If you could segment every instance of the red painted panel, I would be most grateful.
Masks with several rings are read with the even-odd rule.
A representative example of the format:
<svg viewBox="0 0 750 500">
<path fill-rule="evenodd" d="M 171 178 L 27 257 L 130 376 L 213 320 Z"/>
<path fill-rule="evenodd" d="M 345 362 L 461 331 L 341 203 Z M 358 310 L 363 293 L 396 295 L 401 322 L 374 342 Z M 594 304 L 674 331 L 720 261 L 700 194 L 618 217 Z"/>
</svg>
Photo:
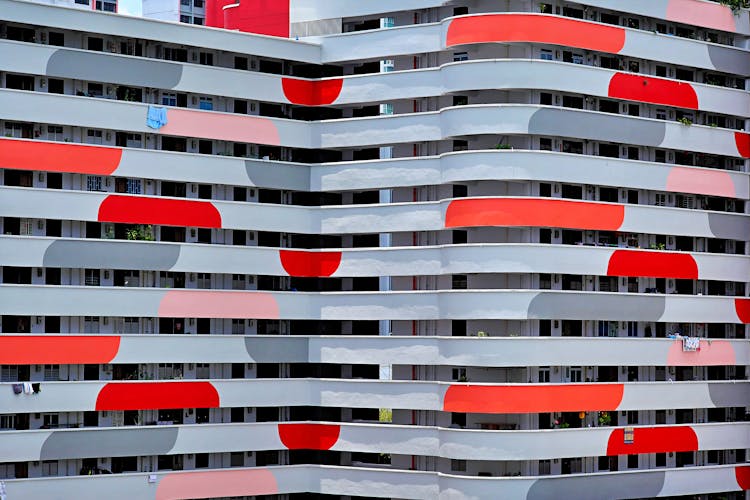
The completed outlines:
<svg viewBox="0 0 750 500">
<path fill-rule="evenodd" d="M 698 109 L 699 105 L 697 94 L 690 83 L 674 81 L 632 74 L 618 73 L 611 78 L 608 91 L 609 97 L 693 109 Z"/>
<path fill-rule="evenodd" d="M 318 252 L 287 250 L 280 250 L 279 254 L 282 266 L 290 276 L 303 277 L 329 277 L 337 270 L 340 264 L 342 256 L 342 252 Z"/>
<path fill-rule="evenodd" d="M 618 455 L 694 451 L 699 450 L 698 437 L 690 426 L 661 426 L 644 428 L 634 427 L 634 438 L 632 444 L 624 444 L 624 429 L 614 429 L 610 435 L 607 447 L 607 456 Z"/>
<path fill-rule="evenodd" d="M 624 391 L 624 384 L 565 384 L 567 385 L 494 386 L 451 385 L 445 393 L 442 411 L 485 413 L 504 413 L 508 414 L 577 411 L 611 411 L 617 409 L 622 399 Z"/>
<path fill-rule="evenodd" d="M 610 258 L 607 272 L 607 276 L 646 277 L 688 279 L 698 279 L 699 273 L 697 263 L 691 255 L 678 253 L 642 251 L 626 250 L 616 250 Z"/>
<path fill-rule="evenodd" d="M 237 3 L 237 0 L 206 0 L 205 5 L 205 25 L 207 26 L 219 28 L 224 28 L 224 6 Z"/>
<path fill-rule="evenodd" d="M 251 469 L 229 469 L 205 471 L 167 472 L 159 481 L 155 494 L 155 500 L 181 500 L 191 498 L 204 498 L 237 497 L 268 495 L 279 493 L 278 483 L 272 470 L 257 468 Z"/>
<path fill-rule="evenodd" d="M 42 364 L 106 364 L 112 361 L 118 352 L 120 341 L 120 336 L 84 336 L 66 335 L 62 336 L 40 335 L 1 335 L 0 340 L 0 364 L 19 365 Z"/>
<path fill-rule="evenodd" d="M 64 144 L 4 139 L 0 139 L 0 168 L 78 173 L 97 175 L 110 175 L 115 171 L 119 164 L 122 154 L 122 149 L 95 146 Z"/>
<path fill-rule="evenodd" d="M 295 104 L 310 106 L 316 106 L 332 104 L 338 97 L 341 91 L 343 84 L 343 79 L 307 80 L 292 78 L 282 78 L 282 86 L 284 94 L 289 101 Z"/>
<path fill-rule="evenodd" d="M 612 26 L 599 25 L 583 21 L 553 16 L 536 14 L 487 14 L 455 18 L 451 21 L 446 35 L 446 46 L 477 43 L 504 42 L 529 42 L 553 44 L 612 53 L 618 53 L 624 46 L 626 34 L 624 29 Z"/>
<path fill-rule="evenodd" d="M 328 424 L 304 424 L 291 423 L 287 424 L 278 424 L 278 430 L 279 436 L 283 444 L 289 449 L 329 450 L 338 440 L 340 433 L 340 426 Z"/>
<path fill-rule="evenodd" d="M 153 224 L 175 226 L 188 226 L 208 228 L 221 228 L 221 215 L 211 202 L 148 197 L 117 195 L 108 195 L 100 205 L 98 213 L 98 221 L 104 222 Z"/>
<path fill-rule="evenodd" d="M 186 408 L 214 408 L 219 407 L 219 394 L 210 382 L 116 382 L 106 384 L 98 394 L 95 409 L 99 411 L 163 409 Z"/>
<path fill-rule="evenodd" d="M 739 486 L 742 490 L 750 490 L 750 466 L 737 466 L 735 469 L 735 475 L 737 482 Z"/>
<path fill-rule="evenodd" d="M 736 312 L 741 322 L 746 323 L 746 324 L 750 323 L 750 299 L 737 298 L 735 301 L 735 306 Z"/>
<path fill-rule="evenodd" d="M 740 155 L 745 158 L 750 158 L 750 134 L 741 132 L 735 132 L 735 139 L 738 151 Z"/>
<path fill-rule="evenodd" d="M 244 32 L 289 38 L 290 18 L 289 0 L 242 0 L 238 5 L 224 9 L 224 29 L 237 30 Z"/>
<path fill-rule="evenodd" d="M 489 198 L 485 199 L 461 199 L 450 202 L 445 215 L 445 227 L 497 226 L 513 226 L 552 227 L 617 231 L 623 222 L 625 209 L 624 205 L 604 204 L 565 200 L 512 198 Z"/>
</svg>

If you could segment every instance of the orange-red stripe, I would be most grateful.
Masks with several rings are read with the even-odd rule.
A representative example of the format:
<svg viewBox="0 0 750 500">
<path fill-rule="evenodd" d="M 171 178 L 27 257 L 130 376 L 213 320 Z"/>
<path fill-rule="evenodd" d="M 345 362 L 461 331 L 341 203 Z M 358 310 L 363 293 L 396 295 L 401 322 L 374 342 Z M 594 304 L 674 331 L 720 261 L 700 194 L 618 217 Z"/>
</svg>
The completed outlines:
<svg viewBox="0 0 750 500">
<path fill-rule="evenodd" d="M 738 316 L 741 322 L 746 323 L 750 323 L 750 299 L 744 298 L 735 298 L 735 309 Z"/>
<path fill-rule="evenodd" d="M 640 75 L 621 73 L 617 73 L 611 78 L 608 91 L 609 97 L 693 109 L 699 109 L 698 96 L 690 83 L 667 80 Z"/>
<path fill-rule="evenodd" d="M 120 336 L 83 336 L 69 335 L 61 336 L 39 335 L 1 335 L 0 340 L 0 364 L 15 365 L 46 364 L 106 364 L 111 362 L 117 354 L 120 343 Z"/>
<path fill-rule="evenodd" d="M 624 205 L 594 203 L 566 200 L 514 198 L 492 198 L 488 199 L 461 199 L 450 202 L 445 215 L 445 227 L 506 226 L 556 227 L 595 230 L 618 230 L 623 223 L 625 210 Z"/>
<path fill-rule="evenodd" d="M 98 175 L 110 175 L 116 170 L 121 160 L 122 150 L 118 148 L 82 145 L 63 144 L 20 140 L 0 139 L 0 168 L 57 172 L 65 172 Z"/>
<path fill-rule="evenodd" d="M 750 158 L 750 134 L 741 132 L 735 132 L 735 138 L 736 144 L 738 151 L 741 156 L 746 158 Z"/>
<path fill-rule="evenodd" d="M 95 410 L 100 411 L 161 409 L 186 408 L 212 408 L 219 407 L 219 394 L 210 382 L 117 382 L 107 384 L 102 388 L 97 397 Z"/>
<path fill-rule="evenodd" d="M 290 449 L 328 450 L 339 440 L 340 430 L 340 425 L 325 424 L 289 423 L 282 424 L 278 424 L 278 433 L 283 445 Z"/>
<path fill-rule="evenodd" d="M 742 490 L 750 490 L 750 466 L 737 466 L 735 469 L 735 475 L 737 482 L 739 486 Z"/>
<path fill-rule="evenodd" d="M 343 79 L 307 80 L 292 78 L 282 78 L 282 86 L 284 94 L 291 103 L 309 106 L 331 105 L 338 97 L 343 86 Z"/>
<path fill-rule="evenodd" d="M 507 414 L 576 411 L 609 411 L 617 409 L 623 397 L 624 384 L 567 384 L 565 385 L 497 386 L 451 385 L 445 393 L 443 405 L 443 411 L 483 413 L 503 413 Z"/>
<path fill-rule="evenodd" d="M 166 225 L 173 226 L 189 226 L 209 228 L 221 228 L 221 215 L 211 202 L 162 198 L 116 195 L 108 195 L 100 205 L 98 213 L 98 220 L 102 222 L 133 223 Z"/>
<path fill-rule="evenodd" d="M 613 276 L 654 277 L 659 278 L 698 279 L 699 273 L 697 263 L 691 255 L 678 253 L 620 250 L 616 250 L 609 259 L 607 275 Z"/>
<path fill-rule="evenodd" d="M 446 36 L 446 46 L 476 43 L 505 42 L 529 42 L 561 45 L 611 53 L 619 53 L 624 46 L 626 34 L 623 28 L 601 25 L 573 19 L 537 14 L 486 14 L 456 18 L 451 21 Z"/>
<path fill-rule="evenodd" d="M 342 252 L 318 252 L 287 250 L 280 250 L 279 255 L 281 263 L 286 272 L 291 276 L 300 277 L 330 277 L 338 268 L 340 264 L 342 256 Z"/>
<path fill-rule="evenodd" d="M 607 455 L 611 456 L 616 455 L 675 452 L 698 451 L 698 437 L 692 428 L 688 426 L 661 426 L 657 427 L 634 428 L 633 442 L 629 444 L 624 443 L 624 429 L 614 429 L 608 438 Z"/>
</svg>

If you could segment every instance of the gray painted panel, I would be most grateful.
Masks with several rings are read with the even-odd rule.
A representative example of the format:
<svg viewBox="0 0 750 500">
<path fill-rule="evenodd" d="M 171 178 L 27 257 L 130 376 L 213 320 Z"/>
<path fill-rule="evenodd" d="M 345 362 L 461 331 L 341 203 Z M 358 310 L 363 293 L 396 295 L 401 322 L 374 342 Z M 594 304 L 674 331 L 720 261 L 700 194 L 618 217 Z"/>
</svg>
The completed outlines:
<svg viewBox="0 0 750 500">
<path fill-rule="evenodd" d="M 149 87 L 164 89 L 170 89 L 178 84 L 181 78 L 183 65 L 165 61 L 151 60 L 140 57 L 117 56 L 89 51 L 82 52 L 63 49 L 54 52 L 47 63 L 46 75 L 85 80 Z"/>
<path fill-rule="evenodd" d="M 56 431 L 43 444 L 41 452 L 41 460 L 49 460 L 111 456 L 160 455 L 169 453 L 177 439 L 178 427 L 165 427 L 146 428 L 111 429 Z"/>
<path fill-rule="evenodd" d="M 290 190 L 310 191 L 310 167 L 306 165 L 296 164 L 290 164 L 257 160 L 245 160 L 245 167 L 248 179 L 250 180 L 251 185 L 256 186 Z"/>
<path fill-rule="evenodd" d="M 298 363 L 308 363 L 309 338 L 305 337 L 293 337 L 279 336 L 272 338 L 256 337 L 250 336 L 245 339 L 245 345 L 248 355 L 257 363 L 273 362 Z"/>
<path fill-rule="evenodd" d="M 707 213 L 709 226 L 710 230 L 716 238 L 737 239 L 746 239 L 750 233 L 750 216 L 744 215 L 737 215 L 718 213 L 711 213 Z"/>
<path fill-rule="evenodd" d="M 746 51 L 735 50 L 724 47 L 711 44 L 707 44 L 708 54 L 712 63 L 717 70 L 733 74 L 750 75 L 750 54 Z"/>
<path fill-rule="evenodd" d="M 709 395 L 715 406 L 719 408 L 742 406 L 746 406 L 750 398 L 750 392 L 746 384 L 721 383 L 708 384 Z"/>
<path fill-rule="evenodd" d="M 666 124 L 658 121 L 574 110 L 563 108 L 543 108 L 535 112 L 532 116 L 529 123 L 529 133 L 533 134 L 554 135 L 563 135 L 567 137 L 584 138 L 609 141 L 615 140 L 622 143 L 652 146 L 659 146 L 665 138 Z"/>
<path fill-rule="evenodd" d="M 645 473 L 640 473 L 575 476 L 576 477 L 539 479 L 530 488 L 526 500 L 555 500 L 564 499 L 589 500 L 600 500 L 630 498 L 645 498 L 657 496 L 663 487 L 665 476 L 664 472 L 649 471 Z"/>
<path fill-rule="evenodd" d="M 44 254 L 43 267 L 63 267 L 129 269 L 136 267 L 146 270 L 170 270 L 177 262 L 180 252 L 180 245 L 156 243 L 103 241 L 89 240 L 57 240 L 52 243 Z"/>
<path fill-rule="evenodd" d="M 576 293 L 549 293 L 541 292 L 530 302 L 528 318 L 551 319 L 588 319 L 611 320 L 632 320 L 636 318 L 640 321 L 659 321 L 665 309 L 665 297 L 661 295 L 648 296 L 631 294 L 601 293 L 590 293 L 583 295 Z"/>
</svg>

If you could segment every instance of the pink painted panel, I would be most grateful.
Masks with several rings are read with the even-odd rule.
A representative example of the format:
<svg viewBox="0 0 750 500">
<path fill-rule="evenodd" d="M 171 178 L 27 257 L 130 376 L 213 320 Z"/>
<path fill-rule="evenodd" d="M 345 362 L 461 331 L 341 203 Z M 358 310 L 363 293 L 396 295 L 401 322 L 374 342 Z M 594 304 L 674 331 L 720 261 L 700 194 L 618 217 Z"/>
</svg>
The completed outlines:
<svg viewBox="0 0 750 500">
<path fill-rule="evenodd" d="M 279 319 L 279 305 L 272 294 L 260 292 L 173 290 L 165 293 L 159 305 L 158 313 L 159 317 L 223 318 L 238 318 Z"/>
<path fill-rule="evenodd" d="M 269 495 L 278 493 L 278 485 L 275 477 L 271 471 L 266 469 L 236 470 L 228 470 L 172 473 L 161 478 L 158 484 L 155 496 L 156 500 L 174 500 L 185 499 Z"/>
<path fill-rule="evenodd" d="M 693 352 L 684 352 L 682 346 L 682 340 L 676 340 L 672 342 L 667 355 L 667 366 L 719 366 L 724 365 L 731 366 L 736 364 L 736 357 L 734 349 L 731 343 L 725 340 L 716 340 L 700 339 L 700 350 Z"/>
<path fill-rule="evenodd" d="M 726 31 L 734 32 L 736 28 L 734 17 L 731 11 L 728 7 L 715 3 L 698 0 L 669 0 L 668 2 L 666 18 L 671 21 L 716 29 Z"/>
<path fill-rule="evenodd" d="M 671 168 L 666 181 L 666 188 L 668 191 L 727 197 L 732 198 L 736 197 L 736 191 L 734 183 L 731 176 L 728 172 L 718 170 L 698 169 L 686 167 L 675 167 Z"/>
<path fill-rule="evenodd" d="M 168 111 L 168 123 L 159 130 L 161 134 L 194 137 L 207 138 L 240 142 L 247 142 L 274 145 L 281 145 L 277 127 L 270 119 L 252 116 L 181 109 L 170 109 Z"/>
</svg>

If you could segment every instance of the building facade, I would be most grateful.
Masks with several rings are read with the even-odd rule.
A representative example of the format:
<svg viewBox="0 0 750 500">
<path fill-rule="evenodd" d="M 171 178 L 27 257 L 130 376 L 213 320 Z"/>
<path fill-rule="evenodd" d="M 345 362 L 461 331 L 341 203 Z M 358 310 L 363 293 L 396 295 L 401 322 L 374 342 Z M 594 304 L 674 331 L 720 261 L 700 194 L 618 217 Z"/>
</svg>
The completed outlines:
<svg viewBox="0 0 750 500">
<path fill-rule="evenodd" d="M 613 1 L 439 0 L 216 2 L 204 5 L 208 28 L 14 0 L 0 0 L 0 391 L 0 498 L 15 499 L 352 498 L 466 499 L 651 498 L 747 499 L 750 482 L 750 379 L 750 162 L 750 19 L 747 12 L 700 0 Z"/>
</svg>

